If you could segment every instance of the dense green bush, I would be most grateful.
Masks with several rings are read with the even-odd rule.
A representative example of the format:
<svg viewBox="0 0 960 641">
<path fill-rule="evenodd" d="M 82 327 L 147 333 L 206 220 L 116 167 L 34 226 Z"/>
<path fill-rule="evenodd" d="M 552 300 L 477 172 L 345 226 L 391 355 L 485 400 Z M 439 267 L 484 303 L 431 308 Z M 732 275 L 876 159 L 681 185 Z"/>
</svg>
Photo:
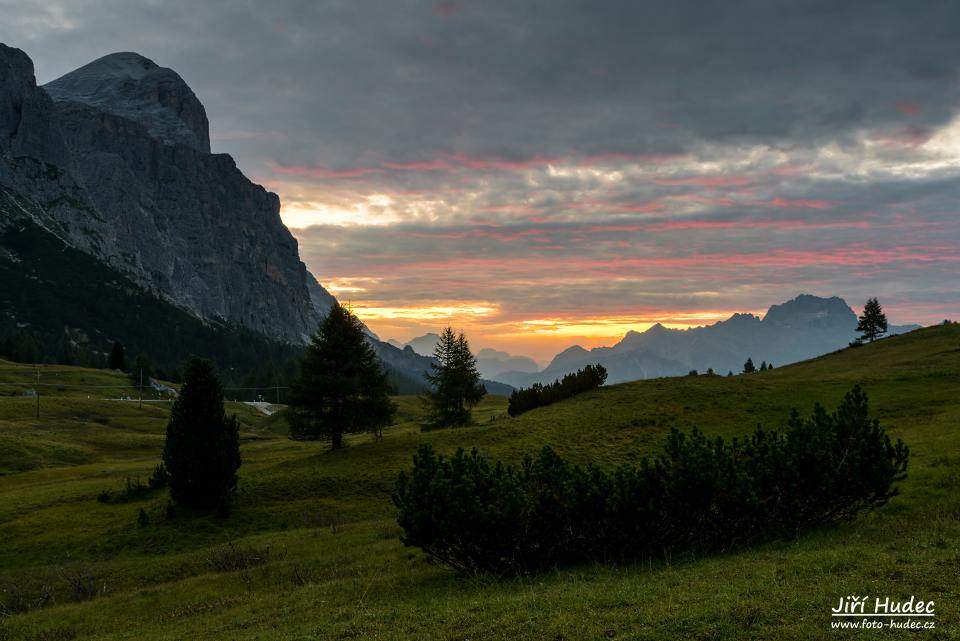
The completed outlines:
<svg viewBox="0 0 960 641">
<path fill-rule="evenodd" d="M 569 464 L 547 447 L 536 458 L 526 457 L 519 468 L 489 462 L 477 453 L 459 450 L 450 459 L 436 454 L 428 444 L 419 449 L 412 472 L 399 475 L 393 497 L 406 545 L 422 548 L 427 554 L 464 573 L 487 571 L 498 573 L 540 569 L 585 561 L 644 558 L 673 553 L 708 553 L 777 538 L 791 537 L 804 528 L 850 519 L 862 511 L 882 505 L 897 493 L 894 483 L 905 478 L 909 450 L 899 439 L 894 445 L 876 420 L 869 418 L 867 396 L 856 386 L 831 415 L 817 404 L 811 417 L 802 418 L 794 410 L 783 432 L 758 429 L 746 440 L 711 439 L 695 430 L 689 435 L 672 430 L 661 454 L 636 466 L 624 465 L 612 472 Z"/>
<path fill-rule="evenodd" d="M 508 412 L 509 416 L 517 416 L 527 411 L 557 402 L 581 393 L 600 387 L 605 383 L 607 376 L 607 371 L 601 364 L 587 366 L 574 373 L 570 373 L 552 383 L 545 385 L 537 383 L 528 388 L 521 388 L 513 391 L 509 399 Z"/>
</svg>

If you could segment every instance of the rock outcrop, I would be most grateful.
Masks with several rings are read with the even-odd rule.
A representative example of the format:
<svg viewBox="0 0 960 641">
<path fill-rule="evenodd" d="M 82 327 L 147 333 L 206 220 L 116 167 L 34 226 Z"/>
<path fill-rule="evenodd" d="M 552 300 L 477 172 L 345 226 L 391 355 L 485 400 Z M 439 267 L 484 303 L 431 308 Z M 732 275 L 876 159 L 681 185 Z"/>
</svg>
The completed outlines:
<svg viewBox="0 0 960 641">
<path fill-rule="evenodd" d="M 290 342 L 303 342 L 316 328 L 320 317 L 335 300 L 314 279 L 299 258 L 297 242 L 279 219 L 279 198 L 247 179 L 227 154 L 211 154 L 206 113 L 201 103 L 178 74 L 134 53 L 111 54 L 41 87 L 37 87 L 31 60 L 21 51 L 0 44 L 0 184 L 31 218 L 70 244 L 97 257 L 147 289 L 204 318 L 221 318 Z"/>
<path fill-rule="evenodd" d="M 136 53 L 122 52 L 107 55 L 53 81 L 43 87 L 54 101 L 77 103 L 141 124 L 150 136 L 168 145 L 185 145 L 210 154 L 209 125 L 204 107 L 190 88 L 175 71 L 158 66 L 152 61 Z"/>
</svg>

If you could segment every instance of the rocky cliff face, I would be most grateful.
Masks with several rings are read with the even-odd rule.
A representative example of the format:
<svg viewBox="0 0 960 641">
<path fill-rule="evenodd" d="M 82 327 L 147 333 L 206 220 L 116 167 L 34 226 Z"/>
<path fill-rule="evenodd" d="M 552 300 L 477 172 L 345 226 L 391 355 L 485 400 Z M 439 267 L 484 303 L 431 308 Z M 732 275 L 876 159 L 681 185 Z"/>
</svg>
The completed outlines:
<svg viewBox="0 0 960 641">
<path fill-rule="evenodd" d="M 22 211 L 70 244 L 97 257 L 149 289 L 203 317 L 230 320 L 275 337 L 300 343 L 316 329 L 320 316 L 335 300 L 312 278 L 299 258 L 297 243 L 279 219 L 279 198 L 246 178 L 227 154 L 210 154 L 207 120 L 203 106 L 183 80 L 174 72 L 132 52 L 106 56 L 41 88 L 36 86 L 32 62 L 22 51 L 0 45 L 0 186 L 27 205 Z"/>
<path fill-rule="evenodd" d="M 170 69 L 160 67 L 150 60 L 131 51 L 107 55 L 49 83 L 43 87 L 54 101 L 83 104 L 104 112 L 141 124 L 152 138 L 169 145 L 185 145 L 210 154 L 209 128 L 205 109 L 193 92 L 178 74 Z"/>
</svg>

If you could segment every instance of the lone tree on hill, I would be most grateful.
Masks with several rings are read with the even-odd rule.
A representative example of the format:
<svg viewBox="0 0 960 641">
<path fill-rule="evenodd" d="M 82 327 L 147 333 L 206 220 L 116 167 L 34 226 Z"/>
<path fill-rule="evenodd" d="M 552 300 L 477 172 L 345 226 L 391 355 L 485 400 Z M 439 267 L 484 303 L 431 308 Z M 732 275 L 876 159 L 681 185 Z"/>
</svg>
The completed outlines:
<svg viewBox="0 0 960 641">
<path fill-rule="evenodd" d="M 751 357 L 749 357 L 744 364 L 743 369 L 743 373 L 752 373 L 757 371 Z"/>
<path fill-rule="evenodd" d="M 122 343 L 118 341 L 115 341 L 109 356 L 109 369 L 114 370 L 125 371 L 127 370 L 125 349 Z"/>
<path fill-rule="evenodd" d="M 471 409 L 486 395 L 486 390 L 481 384 L 475 358 L 470 350 L 468 342 L 463 333 L 457 334 L 449 326 L 443 330 L 434 353 L 435 360 L 426 376 L 431 388 L 423 395 L 427 413 L 426 426 L 432 428 L 469 425 L 471 421 Z"/>
<path fill-rule="evenodd" d="M 343 306 L 335 304 L 330 310 L 314 336 L 302 362 L 299 379 L 292 386 L 288 402 L 290 408 L 288 414 L 291 437 L 295 439 L 330 439 L 332 449 L 343 447 L 343 434 L 371 430 L 379 441 L 382 436 L 382 428 L 391 422 L 396 408 L 389 396 L 391 390 L 388 379 L 365 335 L 363 325 L 356 316 Z"/>
<path fill-rule="evenodd" d="M 888 326 L 887 320 L 877 299 L 878 298 L 869 298 L 865 305 L 863 313 L 858 319 L 858 326 L 855 330 L 862 333 L 861 339 L 872 342 L 887 332 Z"/>
<path fill-rule="evenodd" d="M 179 395 L 173 406 L 166 432 L 166 439 L 163 455 L 163 466 L 167 469 L 172 498 L 177 504 L 198 509 L 218 508 L 225 504 L 237 483 L 237 471 L 241 464 L 239 448 L 239 425 L 236 416 L 227 417 L 224 409 L 222 384 L 210 361 L 194 358 L 188 363 Z"/>
</svg>

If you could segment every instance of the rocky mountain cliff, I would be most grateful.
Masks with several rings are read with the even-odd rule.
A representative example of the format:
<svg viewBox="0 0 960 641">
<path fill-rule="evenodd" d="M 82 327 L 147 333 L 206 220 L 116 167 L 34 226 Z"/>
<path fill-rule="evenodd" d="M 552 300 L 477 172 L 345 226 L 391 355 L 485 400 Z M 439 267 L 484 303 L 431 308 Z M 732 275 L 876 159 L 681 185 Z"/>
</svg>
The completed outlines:
<svg viewBox="0 0 960 641">
<path fill-rule="evenodd" d="M 515 386 L 527 386 L 536 382 L 547 383 L 590 364 L 600 363 L 608 369 L 608 384 L 648 378 L 684 375 L 694 368 L 702 373 L 711 368 L 718 374 L 740 371 L 747 357 L 751 357 L 759 368 L 762 361 L 782 365 L 810 358 L 845 347 L 856 335 L 857 316 L 844 300 L 838 297 L 824 298 L 803 294 L 790 301 L 771 307 L 762 319 L 751 314 L 735 314 L 728 319 L 708 326 L 683 330 L 667 328 L 658 323 L 643 332 L 628 332 L 617 345 L 589 350 L 574 346 L 557 355 L 543 371 L 534 374 L 511 372 L 499 375 L 496 379 Z M 890 326 L 889 334 L 904 333 L 920 326 Z"/>
<path fill-rule="evenodd" d="M 299 258 L 297 242 L 281 222 L 279 198 L 246 178 L 227 154 L 211 154 L 206 114 L 202 104 L 178 74 L 132 52 L 108 55 L 41 87 L 37 87 L 32 62 L 24 52 L 0 44 L 0 185 L 13 201 L 24 204 L 14 212 L 27 217 L 68 244 L 90 254 L 148 290 L 203 318 L 228 320 L 276 338 L 299 343 L 315 330 L 320 316 L 334 300 L 314 279 Z M 9 224 L 14 215 L 7 213 L 0 225 Z"/>
</svg>

